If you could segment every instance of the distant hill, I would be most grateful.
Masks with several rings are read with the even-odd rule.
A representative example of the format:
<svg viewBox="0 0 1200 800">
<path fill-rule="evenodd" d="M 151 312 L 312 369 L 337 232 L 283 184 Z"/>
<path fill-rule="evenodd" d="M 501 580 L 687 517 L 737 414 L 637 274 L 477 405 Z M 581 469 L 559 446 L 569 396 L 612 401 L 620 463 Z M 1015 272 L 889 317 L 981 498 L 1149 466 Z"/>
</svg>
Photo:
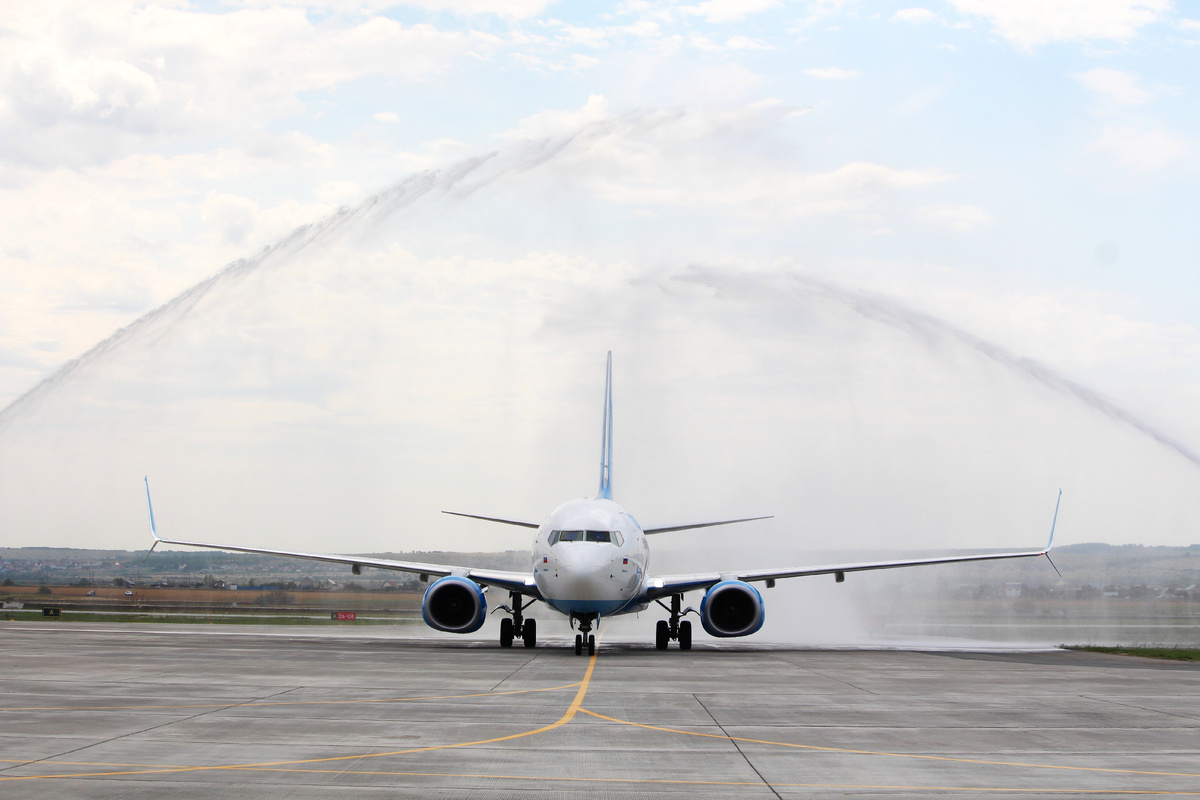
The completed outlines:
<svg viewBox="0 0 1200 800">
<path fill-rule="evenodd" d="M 205 550 L 156 552 L 96 549 L 28 547 L 24 548 L 0 548 L 0 576 L 21 583 L 72 583 L 86 578 L 97 583 L 136 576 L 144 582 L 168 580 L 180 583 L 199 580 L 208 575 L 243 584 L 261 584 L 296 581 L 306 577 L 319 580 L 352 581 L 367 585 L 387 580 L 406 581 L 407 577 L 379 570 L 366 570 L 361 577 L 351 577 L 347 566 L 279 557 Z M 1183 547 L 1086 543 L 1058 547 L 1051 555 L 1062 575 L 1061 579 L 1044 559 L 1027 559 L 880 573 L 880 584 L 903 583 L 919 571 L 922 583 L 942 588 L 971 583 L 983 584 L 1022 583 L 1031 586 L 1130 586 L 1190 588 L 1200 586 L 1200 544 Z M 356 555 L 433 563 L 469 564 L 494 569 L 524 570 L 529 568 L 529 552 L 523 550 L 498 552 L 419 551 L 400 553 L 365 553 Z M 860 560 L 895 556 L 895 553 L 836 553 L 838 560 Z"/>
</svg>

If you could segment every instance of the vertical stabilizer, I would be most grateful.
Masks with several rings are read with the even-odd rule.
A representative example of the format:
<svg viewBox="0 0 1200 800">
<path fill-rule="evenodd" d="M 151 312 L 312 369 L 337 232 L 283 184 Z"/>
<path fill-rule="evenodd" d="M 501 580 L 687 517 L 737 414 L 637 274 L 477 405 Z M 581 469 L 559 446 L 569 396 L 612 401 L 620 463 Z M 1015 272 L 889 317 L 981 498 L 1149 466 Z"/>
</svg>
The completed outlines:
<svg viewBox="0 0 1200 800">
<path fill-rule="evenodd" d="M 610 350 L 607 355 L 605 396 L 604 403 L 604 417 L 602 433 L 602 447 L 600 480 L 598 497 L 604 499 L 612 499 L 612 489 L 611 480 L 613 437 L 612 428 L 612 354 Z"/>
</svg>

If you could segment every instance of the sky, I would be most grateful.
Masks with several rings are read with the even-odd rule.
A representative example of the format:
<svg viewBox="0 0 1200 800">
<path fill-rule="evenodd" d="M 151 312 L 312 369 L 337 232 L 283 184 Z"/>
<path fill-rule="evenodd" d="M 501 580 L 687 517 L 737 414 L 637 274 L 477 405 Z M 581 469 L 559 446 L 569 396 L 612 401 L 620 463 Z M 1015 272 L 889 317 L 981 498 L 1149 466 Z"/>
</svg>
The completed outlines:
<svg viewBox="0 0 1200 800">
<path fill-rule="evenodd" d="M 1060 542 L 1200 543 L 1200 85 L 1200 9 L 1164 0 L 956 0 L 915 4 L 823 1 L 587 2 L 378 2 L 184 3 L 3 3 L 0 40 L 0 544 L 137 548 L 147 544 L 142 477 L 149 474 L 161 529 L 184 538 L 348 552 L 525 548 L 525 534 L 440 515 L 442 509 L 539 520 L 562 500 L 595 492 L 605 351 L 615 351 L 616 498 L 648 524 L 774 513 L 753 532 L 705 531 L 662 548 L 723 548 L 749 560 L 809 551 L 1042 545 L 1061 488 Z"/>
</svg>

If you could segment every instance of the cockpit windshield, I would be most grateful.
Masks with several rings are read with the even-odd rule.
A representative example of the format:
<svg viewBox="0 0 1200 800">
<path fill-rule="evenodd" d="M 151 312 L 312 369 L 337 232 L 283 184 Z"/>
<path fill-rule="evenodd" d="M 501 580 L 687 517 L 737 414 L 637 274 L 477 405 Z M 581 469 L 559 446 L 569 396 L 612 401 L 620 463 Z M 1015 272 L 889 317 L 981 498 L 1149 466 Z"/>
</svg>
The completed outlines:
<svg viewBox="0 0 1200 800">
<path fill-rule="evenodd" d="M 549 541 L 550 545 L 554 545 L 560 542 L 575 542 L 582 541 L 600 543 L 611 543 L 613 539 L 613 533 L 608 531 L 586 530 L 558 530 L 551 533 Z"/>
</svg>

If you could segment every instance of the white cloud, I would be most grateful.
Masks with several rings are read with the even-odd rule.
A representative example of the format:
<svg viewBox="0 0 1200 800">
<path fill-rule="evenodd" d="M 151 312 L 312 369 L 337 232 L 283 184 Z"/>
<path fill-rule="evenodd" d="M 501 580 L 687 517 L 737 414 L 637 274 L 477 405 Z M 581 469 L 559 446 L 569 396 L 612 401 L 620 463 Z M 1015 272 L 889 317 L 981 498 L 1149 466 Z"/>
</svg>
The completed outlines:
<svg viewBox="0 0 1200 800">
<path fill-rule="evenodd" d="M 511 19 L 522 19 L 537 15 L 556 2 L 556 0 L 398 0 L 319 0 L 242 0 L 238 5 L 257 8 L 286 7 L 296 7 L 308 10 L 323 10 L 347 16 L 364 10 L 381 11 L 401 5 L 437 12 L 448 12 L 465 16 L 488 14 Z"/>
<path fill-rule="evenodd" d="M 1118 70 L 1102 68 L 1095 68 L 1076 76 L 1085 88 L 1103 96 L 1111 102 L 1123 105 L 1143 104 L 1155 100 L 1155 93 L 1145 88 L 1139 75 Z"/>
<path fill-rule="evenodd" d="M 1055 41 L 1084 41 L 1107 40 L 1126 41 L 1136 37 L 1142 28 L 1162 19 L 1170 8 L 1170 0 L 1006 0 L 1000 3 L 993 0 L 949 0 L 960 12 L 980 16 L 990 20 L 996 32 L 1018 48 L 1025 50 Z"/>
<path fill-rule="evenodd" d="M 342 204 L 361 199 L 364 191 L 359 184 L 351 181 L 335 180 L 322 183 L 315 194 L 322 203 L 335 204 Z"/>
<path fill-rule="evenodd" d="M 393 123 L 399 121 L 399 115 L 394 112 L 379 112 L 372 115 L 372 119 L 379 122 L 388 123 Z"/>
<path fill-rule="evenodd" d="M 609 112 L 608 100 L 602 95 L 594 94 L 589 96 L 588 100 L 583 107 L 576 111 L 547 110 L 520 120 L 517 127 L 503 136 L 508 139 L 536 139 L 563 133 L 605 118 Z"/>
<path fill-rule="evenodd" d="M 791 29 L 792 33 L 802 33 L 807 29 L 821 22 L 834 16 L 847 6 L 854 4 L 858 0 L 809 0 L 805 6 L 805 16 L 796 21 Z"/>
<path fill-rule="evenodd" d="M 749 15 L 773 8 L 779 5 L 779 0 L 707 0 L 699 5 L 688 9 L 692 13 L 705 17 L 710 22 L 729 22 L 739 20 Z"/>
<path fill-rule="evenodd" d="M 926 221 L 960 231 L 964 231 L 989 222 L 993 219 L 984 209 L 974 205 L 932 205 L 922 207 L 917 210 L 918 216 Z"/>
<path fill-rule="evenodd" d="M 1194 19 L 1182 19 L 1177 21 L 1177 26 L 1182 30 L 1191 32 L 1200 33 L 1200 20 Z"/>
<path fill-rule="evenodd" d="M 912 7 L 898 10 L 893 14 L 892 19 L 917 24 L 936 21 L 938 20 L 937 14 L 928 9 L 917 7 Z"/>
<path fill-rule="evenodd" d="M 1190 143 L 1178 135 L 1160 127 L 1130 127 L 1114 126 L 1105 130 L 1097 141 L 1091 146 L 1090 151 L 1108 156 L 1118 164 L 1133 173 L 1147 173 L 1161 169 L 1187 156 L 1192 150 Z"/>
<path fill-rule="evenodd" d="M 235 245 L 244 246 L 248 236 L 255 228 L 260 211 L 256 203 L 244 197 L 228 193 L 210 192 L 201 206 L 202 219 L 211 226 L 223 241 Z"/>
<path fill-rule="evenodd" d="M 804 74 L 817 78 L 829 80 L 844 80 L 858 77 L 860 73 L 858 71 L 835 68 L 812 68 L 803 70 Z"/>
<path fill-rule="evenodd" d="M 503 17 L 519 19 L 523 19 L 535 16 L 553 4 L 556 0 L 405 0 L 405 5 L 411 5 L 433 11 L 449 11 L 464 15 L 492 14 Z"/>
<path fill-rule="evenodd" d="M 731 50 L 759 50 L 770 49 L 771 46 L 759 39 L 755 39 L 747 36 L 738 35 L 729 38 L 726 42 L 725 47 Z"/>
<path fill-rule="evenodd" d="M 242 136 L 304 109 L 301 93 L 325 89 L 365 76 L 377 75 L 415 81 L 443 69 L 469 51 L 491 52 L 495 45 L 465 32 L 443 32 L 429 25 L 406 26 L 382 17 L 341 24 L 314 24 L 300 8 L 243 9 L 221 14 L 198 13 L 185 8 L 142 7 L 129 3 L 91 3 L 22 4 L 9 10 L 0 25 L 5 46 L 0 51 L 0 136 L 6 141 L 0 159 L 43 167 L 100 163 L 133 152 L 148 142 L 165 142 L 201 135 Z"/>
<path fill-rule="evenodd" d="M 661 213 L 689 209 L 697 213 L 729 215 L 751 225 L 771 225 L 800 218 L 891 212 L 902 206 L 907 193 L 953 178 L 936 169 L 899 169 L 871 162 L 851 162 L 827 171 L 806 170 L 775 160 L 754 156 L 756 136 L 796 115 L 799 110 L 774 100 L 736 108 L 693 108 L 609 116 L 605 98 L 594 95 L 583 108 L 573 112 L 544 112 L 524 121 L 508 138 L 523 139 L 556 135 L 569 135 L 571 145 L 555 156 L 560 169 L 567 169 L 576 183 L 609 203 Z M 724 143 L 718 152 L 710 149 L 717 140 Z"/>
</svg>

